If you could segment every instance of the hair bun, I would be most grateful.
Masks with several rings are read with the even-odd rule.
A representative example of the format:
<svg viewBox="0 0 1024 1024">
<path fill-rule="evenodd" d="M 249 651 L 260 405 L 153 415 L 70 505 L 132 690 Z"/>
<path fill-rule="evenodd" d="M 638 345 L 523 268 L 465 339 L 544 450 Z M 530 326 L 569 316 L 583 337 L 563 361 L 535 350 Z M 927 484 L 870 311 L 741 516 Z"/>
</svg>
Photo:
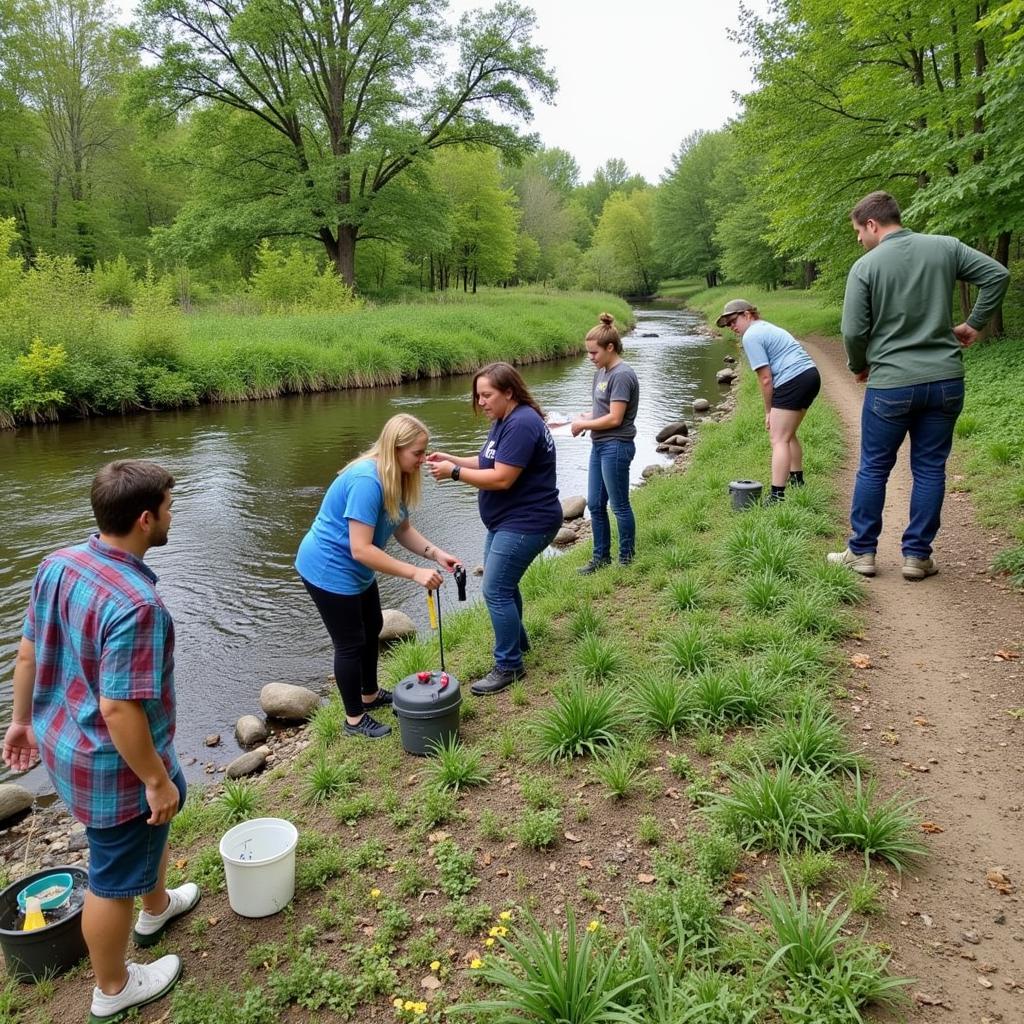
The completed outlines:
<svg viewBox="0 0 1024 1024">
<path fill-rule="evenodd" d="M 614 316 L 608 313 L 602 313 L 599 317 L 599 321 L 607 326 L 611 326 L 614 322 Z"/>
</svg>

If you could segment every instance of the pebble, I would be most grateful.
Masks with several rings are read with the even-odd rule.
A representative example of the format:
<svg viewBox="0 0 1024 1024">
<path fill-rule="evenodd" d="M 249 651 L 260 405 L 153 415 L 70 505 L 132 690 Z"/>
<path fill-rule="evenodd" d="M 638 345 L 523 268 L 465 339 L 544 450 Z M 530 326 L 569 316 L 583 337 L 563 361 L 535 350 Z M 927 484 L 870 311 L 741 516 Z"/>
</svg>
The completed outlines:
<svg viewBox="0 0 1024 1024">
<path fill-rule="evenodd" d="M 962 940 L 971 944 L 976 945 L 980 943 L 980 938 L 976 932 L 970 930 L 962 932 L 961 936 Z"/>
</svg>

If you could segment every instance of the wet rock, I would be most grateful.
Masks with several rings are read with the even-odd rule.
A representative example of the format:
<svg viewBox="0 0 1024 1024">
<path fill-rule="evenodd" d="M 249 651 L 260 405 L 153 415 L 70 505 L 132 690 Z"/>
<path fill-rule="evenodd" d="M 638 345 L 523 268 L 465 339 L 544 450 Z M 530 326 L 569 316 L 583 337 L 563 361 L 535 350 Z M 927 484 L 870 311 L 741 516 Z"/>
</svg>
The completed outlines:
<svg viewBox="0 0 1024 1024">
<path fill-rule="evenodd" d="M 669 445 L 681 448 L 687 444 L 689 439 L 687 435 L 676 434 L 668 438 L 665 443 Z"/>
<path fill-rule="evenodd" d="M 69 836 L 67 848 L 69 852 L 75 853 L 83 851 L 88 848 L 88 840 L 84 831 L 81 833 L 73 833 Z"/>
<path fill-rule="evenodd" d="M 651 332 L 647 332 L 639 335 L 639 337 L 644 338 L 655 338 L 660 337 L 658 333 Z"/>
<path fill-rule="evenodd" d="M 247 748 L 263 743 L 268 738 L 268 730 L 265 722 L 255 715 L 246 715 L 239 718 L 235 727 L 235 737 L 240 747 Z"/>
<path fill-rule="evenodd" d="M 716 372 L 716 380 L 721 384 L 729 384 L 738 378 L 738 374 L 733 368 L 726 368 Z"/>
<path fill-rule="evenodd" d="M 664 472 L 664 467 L 660 465 L 649 465 L 642 470 L 641 475 L 644 479 L 649 479 Z"/>
<path fill-rule="evenodd" d="M 576 531 L 568 527 L 561 527 L 552 542 L 556 546 L 565 546 L 573 543 L 578 539 Z"/>
<path fill-rule="evenodd" d="M 668 445 L 663 443 L 657 445 L 655 450 L 659 453 L 668 453 Z"/>
<path fill-rule="evenodd" d="M 12 817 L 31 807 L 34 801 L 34 794 L 24 787 L 15 783 L 0 784 L 0 823 Z"/>
<path fill-rule="evenodd" d="M 414 623 L 405 613 L 395 609 L 383 609 L 383 625 L 378 639 L 388 642 L 415 636 L 417 631 Z"/>
<path fill-rule="evenodd" d="M 683 446 L 674 444 L 666 444 L 667 453 L 673 456 L 677 455 L 685 450 Z"/>
<path fill-rule="evenodd" d="M 484 565 L 476 565 L 472 570 L 472 575 L 478 577 L 482 577 L 484 573 Z"/>
<path fill-rule="evenodd" d="M 735 356 L 726 354 L 723 358 L 723 362 L 729 365 L 734 365 L 737 361 Z"/>
<path fill-rule="evenodd" d="M 206 736 L 204 742 L 206 747 L 217 747 L 221 742 L 221 738 L 220 734 L 211 734 Z"/>
<path fill-rule="evenodd" d="M 308 688 L 285 683 L 269 683 L 262 688 L 260 696 L 260 706 L 268 717 L 294 721 L 307 721 L 320 703 L 320 696 Z"/>
<path fill-rule="evenodd" d="M 705 412 L 711 409 L 710 403 L 707 399 L 699 398 L 693 401 L 693 409 L 697 412 Z"/>
<path fill-rule="evenodd" d="M 678 435 L 686 437 L 689 431 L 687 423 L 682 420 L 677 420 L 661 428 L 656 435 L 656 441 L 660 443 L 668 442 L 669 438 Z"/>
<path fill-rule="evenodd" d="M 586 497 L 578 496 L 562 498 L 561 503 L 564 521 L 580 519 L 584 514 L 586 507 Z"/>
<path fill-rule="evenodd" d="M 226 778 L 235 779 L 247 776 L 260 771 L 266 766 L 268 756 L 270 752 L 268 747 L 261 746 L 238 757 L 227 766 L 225 772 Z"/>
</svg>

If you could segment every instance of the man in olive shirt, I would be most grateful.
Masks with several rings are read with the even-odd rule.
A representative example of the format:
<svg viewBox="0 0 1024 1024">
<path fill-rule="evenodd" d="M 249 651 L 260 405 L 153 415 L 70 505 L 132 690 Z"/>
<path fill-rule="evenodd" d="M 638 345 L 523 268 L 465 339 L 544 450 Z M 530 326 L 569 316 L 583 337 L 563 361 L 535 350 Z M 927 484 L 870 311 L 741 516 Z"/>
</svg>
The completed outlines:
<svg viewBox="0 0 1024 1024">
<path fill-rule="evenodd" d="M 875 191 L 860 201 L 851 213 L 852 224 L 866 253 L 854 263 L 848 275 L 842 319 L 842 333 L 850 370 L 858 381 L 867 381 L 861 424 L 861 453 L 851 509 L 851 535 L 846 550 L 828 555 L 829 560 L 869 577 L 875 575 L 875 554 L 881 527 L 887 480 L 905 436 L 910 435 L 910 460 L 913 479 L 909 522 L 902 538 L 903 576 L 911 580 L 925 579 L 938 571 L 931 554 L 945 492 L 945 465 L 952 445 L 953 429 L 964 402 L 964 373 L 961 349 L 972 345 L 999 305 L 1008 287 L 1009 273 L 999 262 L 949 236 L 917 234 L 902 227 L 900 209 L 892 195 Z M 978 298 L 965 322 L 952 326 L 952 293 L 958 279 L 979 286 Z"/>
</svg>

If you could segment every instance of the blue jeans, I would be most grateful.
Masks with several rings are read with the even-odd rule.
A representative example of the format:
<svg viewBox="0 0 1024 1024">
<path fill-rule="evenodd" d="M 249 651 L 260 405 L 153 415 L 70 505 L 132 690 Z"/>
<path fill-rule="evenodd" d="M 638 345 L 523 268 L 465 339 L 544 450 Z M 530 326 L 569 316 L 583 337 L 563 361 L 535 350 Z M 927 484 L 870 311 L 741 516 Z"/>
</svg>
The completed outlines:
<svg viewBox="0 0 1024 1024">
<path fill-rule="evenodd" d="M 932 551 L 932 542 L 940 526 L 940 514 L 945 492 L 945 465 L 951 449 L 955 423 L 964 403 L 964 380 L 957 378 L 892 389 L 867 389 L 862 410 L 860 466 L 857 473 L 851 512 L 852 535 L 848 547 L 854 554 L 875 553 L 881 530 L 887 480 L 896 460 L 898 450 L 908 433 L 910 437 L 910 461 L 913 480 L 909 522 L 902 538 L 903 556 L 928 558 Z"/>
<path fill-rule="evenodd" d="M 587 503 L 591 515 L 593 538 L 593 558 L 604 560 L 610 558 L 611 534 L 607 508 L 610 504 L 618 526 L 620 560 L 631 560 L 635 551 L 635 520 L 629 501 L 629 469 L 635 455 L 635 444 L 631 441 L 607 440 L 593 443 L 589 462 Z"/>
<path fill-rule="evenodd" d="M 500 670 L 519 671 L 523 666 L 523 653 L 530 647 L 523 624 L 523 606 L 519 583 L 531 563 L 553 540 L 558 530 L 557 526 L 546 533 L 525 533 L 503 530 L 487 532 L 484 548 L 484 571 L 482 593 L 491 619 L 495 637 L 494 656 L 496 665 Z"/>
</svg>

